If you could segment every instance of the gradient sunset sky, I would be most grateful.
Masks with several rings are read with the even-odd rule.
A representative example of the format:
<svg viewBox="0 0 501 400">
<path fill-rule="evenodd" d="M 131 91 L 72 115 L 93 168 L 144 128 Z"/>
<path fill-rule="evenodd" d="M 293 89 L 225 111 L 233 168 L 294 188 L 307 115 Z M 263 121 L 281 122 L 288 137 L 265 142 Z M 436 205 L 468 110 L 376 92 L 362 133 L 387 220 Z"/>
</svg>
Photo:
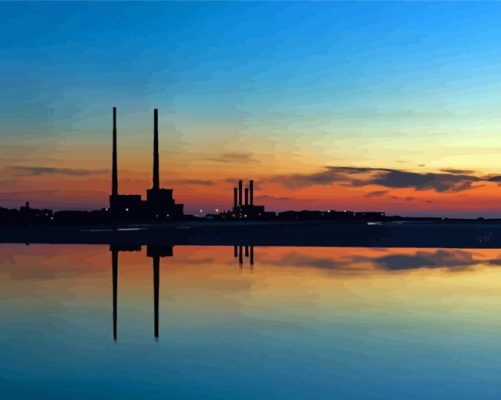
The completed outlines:
<svg viewBox="0 0 501 400">
<path fill-rule="evenodd" d="M 110 188 L 112 106 L 118 107 L 120 193 L 144 193 L 151 184 L 153 108 L 159 108 L 162 186 L 173 188 L 176 201 L 184 203 L 187 212 L 230 208 L 235 179 L 256 179 L 256 202 L 272 210 L 321 209 L 381 210 L 390 214 L 501 217 L 501 3 L 251 3 L 70 3 L 0 3 L 0 206 L 17 207 L 29 199 L 34 207 L 89 209 L 107 207 Z"/>
</svg>

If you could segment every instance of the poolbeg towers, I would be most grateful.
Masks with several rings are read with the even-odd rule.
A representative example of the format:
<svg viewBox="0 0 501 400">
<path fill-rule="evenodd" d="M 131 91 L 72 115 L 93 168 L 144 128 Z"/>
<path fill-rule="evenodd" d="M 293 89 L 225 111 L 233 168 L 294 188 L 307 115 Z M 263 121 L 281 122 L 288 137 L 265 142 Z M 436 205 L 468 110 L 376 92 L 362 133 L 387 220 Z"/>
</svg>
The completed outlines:
<svg viewBox="0 0 501 400">
<path fill-rule="evenodd" d="M 113 216 L 121 218 L 165 220 L 166 219 L 178 219 L 183 217 L 183 205 L 175 203 L 172 189 L 160 188 L 160 169 L 159 146 L 158 123 L 158 109 L 154 109 L 153 138 L 153 177 L 152 188 L 147 190 L 147 197 L 146 201 L 141 199 L 141 195 L 131 194 L 124 195 L 119 193 L 118 182 L 118 161 L 117 138 L 117 111 L 114 106 L 113 111 L 112 170 L 112 189 L 110 197 L 110 210 Z"/>
<path fill-rule="evenodd" d="M 151 189 L 147 190 L 147 200 L 146 202 L 152 214 L 157 218 L 168 218 L 172 216 L 183 216 L 183 205 L 175 204 L 173 196 L 173 189 L 168 189 L 160 188 L 159 167 L 158 130 L 158 109 L 154 109 L 153 149 L 153 184 Z"/>
</svg>

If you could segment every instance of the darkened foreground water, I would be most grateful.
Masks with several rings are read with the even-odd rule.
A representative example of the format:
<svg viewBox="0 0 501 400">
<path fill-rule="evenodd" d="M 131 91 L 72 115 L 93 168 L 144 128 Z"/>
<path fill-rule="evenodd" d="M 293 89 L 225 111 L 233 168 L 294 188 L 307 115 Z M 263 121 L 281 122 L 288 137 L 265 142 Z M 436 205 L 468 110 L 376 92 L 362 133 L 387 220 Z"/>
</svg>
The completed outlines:
<svg viewBox="0 0 501 400">
<path fill-rule="evenodd" d="M 85 245 L 0 245 L 0 392 L 5 399 L 168 399 L 499 399 L 501 383 L 501 250 L 477 250 L 257 247 L 242 251 L 242 265 L 231 247 L 175 247 L 171 257 L 169 249 L 124 249 Z M 158 328 L 155 327 L 155 309 L 158 313 Z"/>
</svg>

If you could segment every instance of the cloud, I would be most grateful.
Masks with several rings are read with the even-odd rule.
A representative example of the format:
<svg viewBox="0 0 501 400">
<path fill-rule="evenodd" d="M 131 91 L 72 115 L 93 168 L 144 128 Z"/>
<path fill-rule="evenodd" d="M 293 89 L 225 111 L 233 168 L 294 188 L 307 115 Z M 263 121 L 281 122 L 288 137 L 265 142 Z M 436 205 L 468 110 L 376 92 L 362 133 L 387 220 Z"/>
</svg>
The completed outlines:
<svg viewBox="0 0 501 400">
<path fill-rule="evenodd" d="M 31 176 L 54 175 L 79 176 L 80 177 L 84 176 L 97 175 L 102 174 L 110 172 L 105 169 L 94 170 L 84 169 L 62 168 L 51 167 L 29 166 L 11 166 L 6 168 L 18 176 Z"/>
<path fill-rule="evenodd" d="M 209 161 L 225 163 L 246 163 L 255 162 L 254 158 L 252 153 L 244 152 L 235 152 L 233 153 L 222 153 L 212 158 L 206 159 Z"/>
<path fill-rule="evenodd" d="M 171 183 L 185 185 L 193 185 L 210 186 L 214 185 L 214 181 L 210 180 L 196 179 L 177 179 L 173 180 L 170 180 Z"/>
<path fill-rule="evenodd" d="M 501 182 L 501 176 L 489 176 L 487 179 L 488 181 L 493 182 Z"/>
<path fill-rule="evenodd" d="M 378 198 L 383 196 L 387 194 L 389 192 L 385 190 L 381 190 L 383 191 L 375 191 L 369 192 L 365 194 L 365 197 L 370 198 Z"/>
<path fill-rule="evenodd" d="M 390 195 L 390 191 L 386 190 L 383 190 L 379 191 L 375 191 L 369 192 L 365 194 L 365 197 L 371 199 L 376 198 L 380 198 L 386 196 L 390 199 L 394 200 L 398 200 L 402 201 L 411 202 L 417 201 L 421 202 L 432 203 L 432 201 L 428 200 L 420 199 L 412 196 L 408 196 L 402 197 Z"/>
<path fill-rule="evenodd" d="M 441 171 L 446 173 L 453 174 L 472 174 L 476 171 L 471 170 L 455 169 L 449 168 L 451 169 L 441 169 Z"/>
<path fill-rule="evenodd" d="M 297 201 L 299 200 L 304 202 L 305 201 L 312 201 L 312 199 L 299 199 L 291 197 L 279 197 L 267 195 L 258 195 L 260 196 L 255 196 L 255 200 L 264 201 Z"/>
<path fill-rule="evenodd" d="M 501 177 L 483 178 L 464 173 L 447 173 L 443 172 L 437 173 L 430 172 L 426 173 L 411 172 L 403 170 L 383 168 L 362 167 L 328 166 L 318 172 L 310 174 L 296 174 L 275 176 L 267 179 L 268 181 L 280 184 L 291 189 L 311 186 L 316 185 L 329 185 L 336 183 L 347 186 L 364 186 L 375 185 L 393 189 L 407 188 L 411 188 L 419 191 L 424 190 L 433 190 L 437 192 L 457 192 L 470 189 L 474 183 L 489 180 L 497 181 L 496 178 L 501 181 Z"/>
</svg>

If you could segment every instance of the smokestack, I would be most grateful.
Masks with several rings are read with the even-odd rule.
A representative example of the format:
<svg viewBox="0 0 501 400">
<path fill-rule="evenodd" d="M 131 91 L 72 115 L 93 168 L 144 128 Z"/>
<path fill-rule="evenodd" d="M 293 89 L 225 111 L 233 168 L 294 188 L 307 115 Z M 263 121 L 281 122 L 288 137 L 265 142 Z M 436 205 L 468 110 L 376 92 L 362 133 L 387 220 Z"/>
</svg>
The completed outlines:
<svg viewBox="0 0 501 400">
<path fill-rule="evenodd" d="M 252 180 L 251 179 L 249 183 L 250 201 L 250 206 L 253 206 L 254 204 L 254 181 Z"/>
<path fill-rule="evenodd" d="M 249 189 L 247 188 L 245 188 L 245 206 L 248 206 L 249 202 L 248 203 L 249 199 Z"/>
<path fill-rule="evenodd" d="M 117 139 L 116 116 L 116 107 L 113 107 L 113 138 L 112 143 L 113 141 L 112 148 L 113 146 L 112 153 L 112 196 L 118 196 L 118 179 L 117 156 Z"/>
<path fill-rule="evenodd" d="M 238 195 L 239 199 L 238 203 L 241 208 L 242 205 L 242 187 L 243 183 L 242 180 L 239 180 L 238 185 Z"/>
<path fill-rule="evenodd" d="M 159 183 L 159 162 L 158 139 L 158 109 L 154 109 L 154 131 L 153 154 L 153 189 L 158 190 L 160 186 Z"/>
<path fill-rule="evenodd" d="M 238 195 L 238 188 L 235 187 L 233 190 L 233 207 L 236 208 L 238 203 L 238 199 L 237 201 Z"/>
</svg>

